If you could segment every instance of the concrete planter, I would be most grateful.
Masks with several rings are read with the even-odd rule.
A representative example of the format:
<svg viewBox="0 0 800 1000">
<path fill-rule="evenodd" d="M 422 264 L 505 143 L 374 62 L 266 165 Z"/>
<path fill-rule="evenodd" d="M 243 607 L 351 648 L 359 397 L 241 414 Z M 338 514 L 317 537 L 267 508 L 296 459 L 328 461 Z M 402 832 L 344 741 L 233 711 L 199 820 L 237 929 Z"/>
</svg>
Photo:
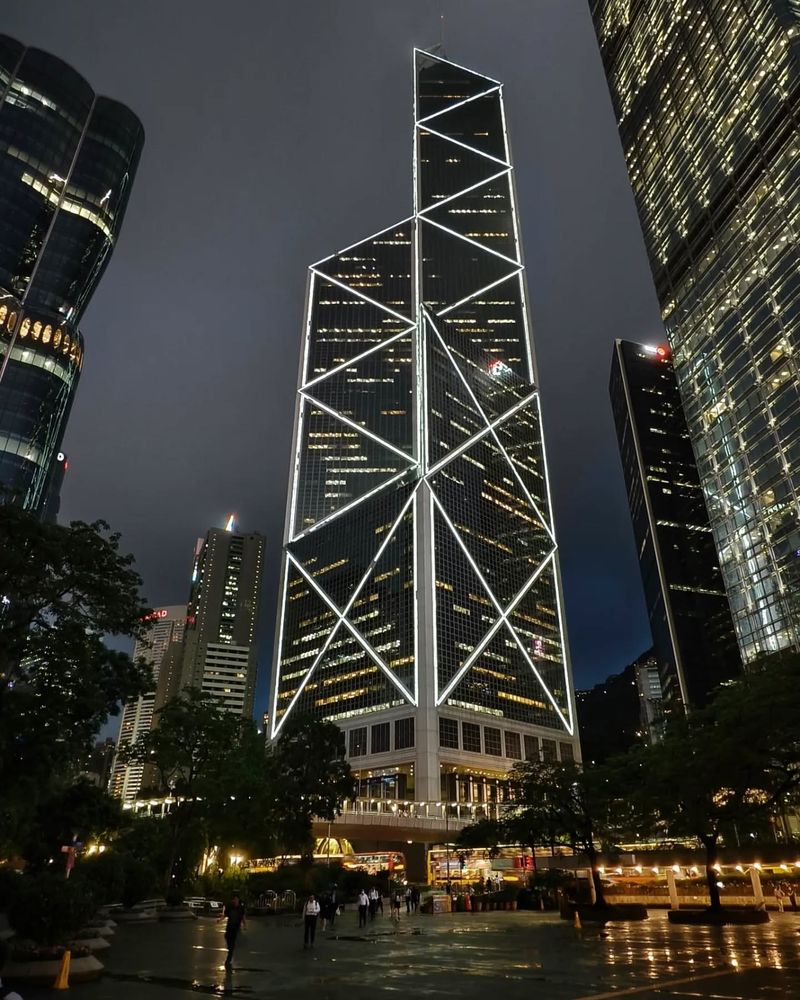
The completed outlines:
<svg viewBox="0 0 800 1000">
<path fill-rule="evenodd" d="M 97 936 L 90 938 L 81 938 L 77 939 L 72 943 L 74 947 L 86 948 L 93 954 L 109 949 L 112 944 L 104 937 Z"/>
<path fill-rule="evenodd" d="M 648 915 L 646 907 L 640 904 L 626 904 L 601 907 L 589 905 L 572 906 L 572 913 L 577 912 L 582 923 L 595 923 L 640 921 L 646 919 Z"/>
<path fill-rule="evenodd" d="M 115 912 L 115 919 L 116 923 L 133 924 L 155 922 L 157 918 L 157 913 L 154 908 L 153 910 L 122 910 Z"/>
<path fill-rule="evenodd" d="M 3 984 L 19 984 L 48 987 L 53 985 L 61 965 L 61 959 L 49 959 L 44 961 L 7 962 L 2 969 Z M 93 954 L 71 959 L 69 978 L 70 984 L 86 983 L 99 979 L 103 974 L 104 966 Z"/>
<path fill-rule="evenodd" d="M 157 913 L 157 917 L 159 921 L 170 922 L 188 920 L 197 920 L 197 915 L 193 910 L 186 906 L 177 906 L 175 907 L 167 907 Z"/>
</svg>

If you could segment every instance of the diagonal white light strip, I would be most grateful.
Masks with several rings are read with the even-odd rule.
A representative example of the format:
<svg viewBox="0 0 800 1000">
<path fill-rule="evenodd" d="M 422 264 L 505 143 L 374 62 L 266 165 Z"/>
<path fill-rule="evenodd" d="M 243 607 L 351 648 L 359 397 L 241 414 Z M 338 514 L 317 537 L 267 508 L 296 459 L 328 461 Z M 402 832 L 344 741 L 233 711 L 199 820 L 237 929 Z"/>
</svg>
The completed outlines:
<svg viewBox="0 0 800 1000">
<path fill-rule="evenodd" d="M 509 278 L 519 271 L 521 265 L 519 261 L 500 253 L 492 248 L 488 247 L 473 239 L 460 234 L 429 218 L 421 216 L 424 222 L 439 229 L 453 237 L 462 240 L 483 252 L 491 254 L 510 264 L 514 270 L 504 277 Z"/>
<path fill-rule="evenodd" d="M 574 735 L 574 723 L 571 692 L 571 679 L 568 664 L 567 648 L 563 625 L 563 619 L 560 592 L 560 569 L 554 556 L 553 561 L 554 587 L 556 596 L 557 616 L 561 646 L 565 685 L 569 717 L 569 723 L 568 730 L 570 735 Z"/>
<path fill-rule="evenodd" d="M 488 430 L 505 459 L 509 469 L 514 476 L 544 529 L 555 545 L 555 539 L 547 521 L 543 517 L 534 499 L 527 488 L 518 471 L 500 440 L 494 427 L 489 420 L 460 367 L 455 360 L 451 351 L 429 314 L 424 310 L 426 318 L 445 352 L 452 367 L 456 372 L 464 385 L 478 413 L 485 423 Z M 503 417 L 508 415 L 503 413 Z"/>
<path fill-rule="evenodd" d="M 470 301 L 487 292 L 496 286 L 508 280 L 523 271 L 522 266 L 517 266 L 516 270 L 477 290 L 469 295 L 437 312 L 435 316 L 443 316 Z"/>
<path fill-rule="evenodd" d="M 299 477 L 304 452 L 303 443 L 304 413 L 306 409 L 301 400 L 298 409 L 298 420 L 296 434 L 296 449 L 292 466 L 290 508 L 289 529 L 288 533 L 291 537 L 294 532 L 297 513 Z"/>
<path fill-rule="evenodd" d="M 536 398 L 538 391 L 534 389 L 531 393 L 509 410 L 493 421 L 485 428 L 477 432 L 456 448 L 450 451 L 432 466 L 428 470 L 427 477 L 431 476 L 444 467 L 491 432 L 496 427 L 500 425 L 516 414 L 522 408 Z"/>
<path fill-rule="evenodd" d="M 470 193 L 480 187 L 495 181 L 504 176 L 510 175 L 513 168 L 508 167 L 469 187 L 461 190 L 443 199 L 433 202 L 428 206 L 417 213 L 419 217 L 425 217 L 427 213 L 447 204 L 452 201 Z"/>
<path fill-rule="evenodd" d="M 500 86 L 499 82 L 483 74 L 435 54 L 425 49 L 415 47 L 413 51 L 415 66 L 415 78 L 416 76 L 416 57 L 417 53 L 428 59 L 448 65 L 452 66 L 463 71 L 471 76 L 486 80 L 493 84 Z"/>
<path fill-rule="evenodd" d="M 439 138 L 444 141 L 448 142 L 465 149 L 486 159 L 502 165 L 509 169 L 511 165 L 508 162 L 467 144 L 466 143 L 443 134 L 423 124 L 418 124 L 417 128 Z"/>
<path fill-rule="evenodd" d="M 411 704 L 416 705 L 416 699 L 405 687 L 382 660 L 367 641 L 346 617 L 363 589 L 386 548 L 398 529 L 419 487 L 418 482 L 405 502 L 400 513 L 382 542 L 370 563 L 367 570 L 351 595 L 345 607 L 341 610 L 323 588 L 318 585 L 313 577 L 291 551 L 287 550 L 287 556 L 304 578 L 336 615 L 340 621 L 332 629 L 320 654 L 315 661 L 283 717 L 284 721 L 290 709 L 328 645 L 333 634 L 343 622 L 383 672 L 407 698 Z"/>
<path fill-rule="evenodd" d="M 329 406 L 323 403 L 302 388 L 299 392 L 302 397 L 314 406 L 317 406 L 329 415 L 376 442 L 404 459 L 412 467 L 417 465 L 415 458 L 396 446 L 391 444 Z"/>
<path fill-rule="evenodd" d="M 497 609 L 499 615 L 503 615 L 503 610 L 497 599 L 488 585 L 455 526 L 435 493 L 431 491 L 432 495 L 437 506 L 485 590 Z M 534 673 L 553 707 L 568 731 L 572 734 L 571 723 L 568 723 L 556 701 L 521 642 L 515 630 L 508 628 L 531 669 Z"/>
<path fill-rule="evenodd" d="M 340 281 L 325 272 L 311 268 L 312 272 L 323 279 L 332 283 L 343 289 L 352 295 L 395 317 L 408 326 L 412 322 L 410 317 L 399 313 Z"/>
<path fill-rule="evenodd" d="M 413 333 L 416 328 L 416 324 L 414 324 L 365 350 L 352 358 L 307 381 L 301 386 L 299 391 L 306 389 L 352 366 L 372 354 Z"/>
<path fill-rule="evenodd" d="M 389 479 L 379 484 L 371 490 L 322 518 L 299 533 L 290 537 L 289 542 L 296 542 L 326 525 L 363 503 L 377 493 L 390 487 L 404 478 L 408 473 L 409 469 L 403 469 Z"/>
<path fill-rule="evenodd" d="M 274 726 L 273 733 L 273 738 L 277 736 L 280 730 L 287 720 L 293 708 L 309 682 L 314 672 L 320 661 L 327 651 L 342 623 L 341 618 L 332 628 L 325 640 L 318 654 L 315 658 L 298 686 L 285 711 L 279 722 Z M 276 703 L 277 701 L 277 690 L 278 684 L 276 684 Z"/>
<path fill-rule="evenodd" d="M 500 615 L 491 627 L 488 633 L 482 638 L 451 680 L 437 701 L 437 705 L 442 704 L 460 680 L 484 650 L 504 622 L 512 628 L 514 627 L 507 621 L 508 617 L 526 595 L 544 569 L 555 551 L 555 547 L 548 554 L 509 604 L 504 613 Z"/>
<path fill-rule="evenodd" d="M 460 108 L 481 98 L 502 90 L 502 85 L 498 84 L 476 94 L 448 106 L 421 119 L 416 119 L 415 124 L 422 125 L 429 121 L 456 109 Z"/>
<path fill-rule="evenodd" d="M 276 679 L 275 677 L 271 722 L 272 729 L 271 738 L 275 737 L 277 733 L 277 710 L 280 680 L 280 664 L 282 657 L 285 616 L 282 612 L 280 616 L 279 634 L 277 648 L 277 652 Z M 283 579 L 279 597 L 282 611 L 285 599 L 289 570 L 289 564 L 288 559 L 284 557 L 284 568 Z"/>
<path fill-rule="evenodd" d="M 335 252 L 316 262 L 308 266 L 312 269 L 317 269 L 327 262 L 345 254 L 354 249 L 367 243 L 412 221 L 415 216 L 410 216 L 397 223 L 355 242 L 348 246 Z"/>
</svg>

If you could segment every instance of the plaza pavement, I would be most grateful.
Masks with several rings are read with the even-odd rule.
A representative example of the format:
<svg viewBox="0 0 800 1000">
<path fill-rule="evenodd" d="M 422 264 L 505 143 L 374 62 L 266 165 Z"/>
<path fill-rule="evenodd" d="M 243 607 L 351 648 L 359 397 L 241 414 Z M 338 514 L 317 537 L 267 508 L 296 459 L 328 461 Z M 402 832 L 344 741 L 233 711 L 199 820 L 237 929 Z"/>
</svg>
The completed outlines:
<svg viewBox="0 0 800 1000">
<path fill-rule="evenodd" d="M 800 914 L 775 915 L 769 925 L 749 928 L 670 927 L 664 911 L 653 911 L 646 922 L 577 929 L 551 914 L 520 912 L 402 917 L 397 929 L 386 915 L 359 932 L 354 911 L 339 917 L 334 931 L 318 932 L 315 950 L 303 951 L 300 920 L 252 918 L 238 942 L 233 972 L 225 974 L 223 925 L 202 918 L 190 923 L 119 926 L 111 949 L 102 955 L 108 974 L 97 983 L 71 988 L 71 995 L 87 1000 L 177 1000 L 186 995 L 325 1000 L 461 997 L 465 1000 L 599 1000 L 610 997 L 657 998 L 722 998 L 726 1000 L 769 1000 L 780 997 L 800 998 Z M 22 990 L 24 1000 L 40 1000 L 53 995 L 49 990 Z"/>
</svg>

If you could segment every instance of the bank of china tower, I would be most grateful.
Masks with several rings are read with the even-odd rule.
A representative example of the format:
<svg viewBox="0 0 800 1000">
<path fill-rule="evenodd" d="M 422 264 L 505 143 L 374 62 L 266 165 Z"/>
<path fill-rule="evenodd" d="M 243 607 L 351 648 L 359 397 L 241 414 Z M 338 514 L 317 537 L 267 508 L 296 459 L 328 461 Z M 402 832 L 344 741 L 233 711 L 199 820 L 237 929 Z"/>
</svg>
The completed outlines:
<svg viewBox="0 0 800 1000">
<path fill-rule="evenodd" d="M 469 804 L 476 813 L 502 795 L 502 777 L 523 758 L 574 759 L 577 739 L 558 562 L 502 92 L 500 83 L 425 52 L 415 51 L 414 215 L 310 267 L 301 359 L 270 708 L 271 734 L 278 737 L 289 719 L 300 714 L 332 720 L 341 726 L 361 796 L 421 804 L 445 801 Z"/>
</svg>

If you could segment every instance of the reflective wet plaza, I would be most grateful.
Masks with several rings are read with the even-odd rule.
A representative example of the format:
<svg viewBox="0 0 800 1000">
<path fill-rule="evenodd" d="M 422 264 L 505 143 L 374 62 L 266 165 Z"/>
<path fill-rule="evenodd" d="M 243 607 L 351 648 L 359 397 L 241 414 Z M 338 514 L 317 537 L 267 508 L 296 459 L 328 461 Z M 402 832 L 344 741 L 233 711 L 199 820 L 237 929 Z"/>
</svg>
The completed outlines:
<svg viewBox="0 0 800 1000">
<path fill-rule="evenodd" d="M 186 924 L 157 924 L 118 927 L 112 948 L 103 955 L 108 975 L 98 983 L 74 988 L 72 992 L 89 1000 L 166 1000 L 188 994 L 250 998 L 297 997 L 318 1000 L 363 1000 L 377 996 L 492 998 L 506 1000 L 599 1000 L 605 996 L 742 998 L 800 997 L 800 914 L 773 915 L 771 923 L 757 927 L 697 928 L 670 926 L 663 911 L 654 911 L 646 922 L 577 929 L 553 915 L 523 912 L 403 917 L 396 930 L 386 915 L 359 932 L 355 913 L 344 913 L 334 931 L 318 932 L 315 949 L 303 951 L 301 925 L 293 920 L 252 919 L 239 939 L 233 971 L 227 976 L 222 965 L 225 955 L 222 925 L 202 919 Z M 23 990 L 25 1000 L 49 996 L 49 990 Z"/>
</svg>

